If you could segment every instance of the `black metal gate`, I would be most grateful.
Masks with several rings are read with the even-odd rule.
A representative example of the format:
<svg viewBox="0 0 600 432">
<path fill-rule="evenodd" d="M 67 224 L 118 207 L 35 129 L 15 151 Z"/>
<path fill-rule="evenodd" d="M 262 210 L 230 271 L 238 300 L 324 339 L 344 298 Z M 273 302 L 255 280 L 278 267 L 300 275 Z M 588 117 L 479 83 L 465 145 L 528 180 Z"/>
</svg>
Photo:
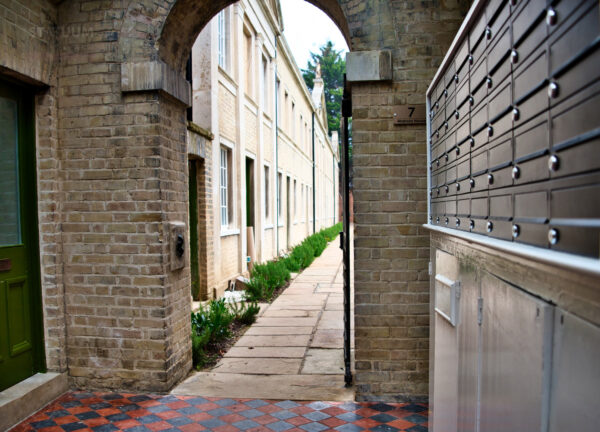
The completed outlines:
<svg viewBox="0 0 600 432">
<path fill-rule="evenodd" d="M 340 246 L 343 251 L 343 276 L 344 284 L 343 288 L 344 296 L 344 348 L 345 380 L 346 386 L 350 386 L 352 382 L 351 361 L 351 325 L 350 321 L 351 317 L 350 278 L 350 229 L 349 196 L 349 119 L 352 109 L 350 92 L 344 74 L 344 90 L 342 102 L 342 117 L 340 125 L 341 133 L 341 163 L 343 207 L 343 230 L 340 234 Z"/>
</svg>

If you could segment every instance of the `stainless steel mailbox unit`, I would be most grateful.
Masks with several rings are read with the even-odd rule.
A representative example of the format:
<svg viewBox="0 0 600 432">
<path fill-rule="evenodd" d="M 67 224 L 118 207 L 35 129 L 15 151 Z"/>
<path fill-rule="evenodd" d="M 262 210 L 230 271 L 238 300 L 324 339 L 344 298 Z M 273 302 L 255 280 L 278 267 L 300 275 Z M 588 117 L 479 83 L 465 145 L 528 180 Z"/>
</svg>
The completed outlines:
<svg viewBox="0 0 600 432">
<path fill-rule="evenodd" d="M 434 431 L 524 431 L 593 430 L 600 422 L 600 392 L 600 361 L 597 357 L 600 326 L 600 13 L 598 0 L 476 0 L 427 92 L 429 223 L 425 226 L 432 231 L 430 388 Z M 581 416 L 571 416 L 568 428 L 562 414 L 575 409 Z M 582 340 L 596 343 L 586 349 Z"/>
</svg>

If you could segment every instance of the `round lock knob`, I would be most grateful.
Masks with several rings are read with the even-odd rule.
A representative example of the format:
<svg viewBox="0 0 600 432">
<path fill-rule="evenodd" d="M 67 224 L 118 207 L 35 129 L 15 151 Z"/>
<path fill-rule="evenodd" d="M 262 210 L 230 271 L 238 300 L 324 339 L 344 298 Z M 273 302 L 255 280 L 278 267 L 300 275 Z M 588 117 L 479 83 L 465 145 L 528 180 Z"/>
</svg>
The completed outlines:
<svg viewBox="0 0 600 432">
<path fill-rule="evenodd" d="M 438 216 L 436 219 L 436 224 L 440 224 L 439 223 L 440 218 Z"/>
<path fill-rule="evenodd" d="M 470 146 L 473 147 L 475 146 L 475 141 L 473 137 L 472 136 L 469 140 Z"/>
<path fill-rule="evenodd" d="M 494 182 L 494 178 L 493 174 L 489 173 L 487 176 L 489 186 L 490 184 L 491 186 Z"/>
<path fill-rule="evenodd" d="M 456 191 L 460 191 L 460 183 L 457 182 L 455 185 L 456 189 Z"/>
<path fill-rule="evenodd" d="M 470 105 L 473 106 L 474 104 L 474 98 L 471 96 L 470 95 L 468 100 Z"/>
<path fill-rule="evenodd" d="M 458 74 L 455 74 L 454 79 L 455 83 L 458 83 L 459 82 L 459 78 Z"/>
<path fill-rule="evenodd" d="M 443 94 L 444 94 L 445 97 L 449 96 L 448 95 L 448 91 L 445 89 Z"/>
<path fill-rule="evenodd" d="M 486 80 L 487 88 L 492 88 L 493 84 L 492 78 L 490 77 L 489 76 Z"/>
<path fill-rule="evenodd" d="M 486 227 L 486 229 L 488 233 L 493 231 L 493 223 L 492 221 L 488 221 Z"/>
<path fill-rule="evenodd" d="M 459 112 L 457 109 L 454 114 L 455 118 L 456 119 L 458 120 L 460 116 Z"/>
<path fill-rule="evenodd" d="M 475 222 L 474 220 L 470 220 L 469 225 L 470 229 L 473 230 L 475 226 Z"/>
<path fill-rule="evenodd" d="M 459 227 L 460 225 L 460 219 L 457 218 L 455 224 L 456 227 Z"/>
<path fill-rule="evenodd" d="M 494 132 L 494 131 L 492 126 L 488 126 L 488 136 L 491 137 L 493 136 Z"/>
<path fill-rule="evenodd" d="M 449 218 L 447 216 L 445 219 L 445 225 L 447 226 L 449 222 Z"/>
<path fill-rule="evenodd" d="M 440 195 L 440 188 L 437 188 L 437 195 Z"/>
<path fill-rule="evenodd" d="M 448 127 L 448 122 L 445 122 L 444 125 L 444 126 L 447 131 Z"/>
<path fill-rule="evenodd" d="M 437 158 L 436 163 L 437 167 L 441 166 L 440 165 L 440 160 L 438 159 Z"/>
<path fill-rule="evenodd" d="M 559 168 L 560 163 L 559 162 L 559 158 L 555 155 L 551 155 L 549 158 L 548 163 L 548 167 L 550 171 L 554 172 L 558 170 Z"/>
<path fill-rule="evenodd" d="M 439 138 L 440 134 L 439 131 L 440 130 L 436 131 L 436 138 Z"/>
<path fill-rule="evenodd" d="M 437 102 L 436 101 L 435 106 L 436 109 L 439 108 L 439 102 Z"/>
<path fill-rule="evenodd" d="M 431 189 L 429 192 L 429 196 L 432 197 L 433 196 L 433 192 Z"/>
<path fill-rule="evenodd" d="M 559 239 L 559 233 L 557 229 L 556 229 L 553 228 L 548 231 L 548 240 L 551 245 L 554 245 L 558 243 Z"/>
<path fill-rule="evenodd" d="M 554 26 L 557 22 L 558 15 L 557 14 L 556 10 L 552 8 L 547 9 L 546 17 L 546 21 L 547 25 L 552 26 Z"/>
<path fill-rule="evenodd" d="M 487 27 L 485 31 L 486 38 L 489 40 L 492 38 L 492 32 L 490 27 Z"/>
<path fill-rule="evenodd" d="M 475 182 L 473 178 L 472 177 L 469 181 L 470 187 L 473 188 L 475 187 Z"/>
<path fill-rule="evenodd" d="M 559 87 L 557 83 L 553 81 L 549 84 L 548 91 L 548 95 L 550 98 L 554 98 L 558 97 L 559 93 Z"/>
<path fill-rule="evenodd" d="M 512 120 L 514 121 L 518 121 L 520 118 L 520 112 L 517 108 L 513 108 L 512 113 Z"/>
<path fill-rule="evenodd" d="M 469 64 L 472 65 L 474 61 L 474 59 L 472 55 L 469 55 L 468 58 Z"/>
<path fill-rule="evenodd" d="M 519 56 L 518 51 L 513 49 L 512 51 L 511 49 L 511 63 L 514 64 L 518 63 L 519 59 Z"/>
<path fill-rule="evenodd" d="M 516 6 L 517 4 L 517 0 L 510 0 L 510 4 L 513 6 Z"/>
<path fill-rule="evenodd" d="M 460 155 L 460 149 L 458 146 L 455 151 L 457 157 L 458 156 Z"/>
<path fill-rule="evenodd" d="M 445 187 L 445 192 L 448 193 L 449 191 L 449 187 L 447 184 Z"/>
<path fill-rule="evenodd" d="M 445 154 L 445 161 L 448 162 L 449 160 L 449 155 L 447 154 Z"/>
<path fill-rule="evenodd" d="M 516 239 L 520 234 L 520 229 L 519 225 L 515 224 L 513 224 L 512 227 L 512 237 Z"/>
<path fill-rule="evenodd" d="M 513 180 L 516 180 L 520 178 L 520 170 L 518 166 L 514 166 L 512 170 L 512 176 Z"/>
</svg>

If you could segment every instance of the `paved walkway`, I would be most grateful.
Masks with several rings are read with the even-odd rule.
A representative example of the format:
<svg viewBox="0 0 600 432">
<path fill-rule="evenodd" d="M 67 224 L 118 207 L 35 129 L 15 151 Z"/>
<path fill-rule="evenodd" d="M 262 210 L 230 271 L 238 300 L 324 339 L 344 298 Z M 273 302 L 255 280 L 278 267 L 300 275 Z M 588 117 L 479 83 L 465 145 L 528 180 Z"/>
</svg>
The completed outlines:
<svg viewBox="0 0 600 432">
<path fill-rule="evenodd" d="M 354 390 L 344 386 L 343 340 L 343 302 L 342 255 L 338 240 L 334 240 L 312 264 L 294 279 L 290 286 L 274 301 L 210 372 L 196 372 L 173 390 L 172 394 L 222 397 L 345 401 L 354 399 Z"/>
</svg>

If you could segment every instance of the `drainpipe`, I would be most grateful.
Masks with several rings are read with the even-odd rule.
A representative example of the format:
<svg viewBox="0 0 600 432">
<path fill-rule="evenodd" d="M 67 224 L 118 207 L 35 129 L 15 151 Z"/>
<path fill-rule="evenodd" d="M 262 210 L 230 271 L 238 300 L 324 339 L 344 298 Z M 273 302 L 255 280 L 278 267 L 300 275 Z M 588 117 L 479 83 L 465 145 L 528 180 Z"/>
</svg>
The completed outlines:
<svg viewBox="0 0 600 432">
<path fill-rule="evenodd" d="M 275 134 L 276 132 L 275 141 L 275 166 L 276 200 L 277 204 L 276 209 L 276 222 L 275 226 L 276 238 L 276 253 L 278 257 L 279 255 L 279 210 L 282 204 L 280 201 L 281 196 L 280 191 L 278 165 L 278 123 L 279 119 L 278 104 L 278 96 L 279 90 L 277 86 L 277 36 L 275 36 L 275 81 L 274 85 L 275 91 Z"/>
<path fill-rule="evenodd" d="M 316 231 L 316 205 L 315 198 L 316 194 L 315 189 L 315 113 L 313 109 L 312 116 L 312 182 L 313 188 L 312 186 L 312 191 L 313 223 L 313 235 Z"/>
<path fill-rule="evenodd" d="M 332 153 L 332 182 L 333 192 L 332 196 L 333 202 L 333 223 L 335 226 L 336 221 L 335 204 L 336 199 L 335 188 L 335 156 L 333 152 Z"/>
</svg>

